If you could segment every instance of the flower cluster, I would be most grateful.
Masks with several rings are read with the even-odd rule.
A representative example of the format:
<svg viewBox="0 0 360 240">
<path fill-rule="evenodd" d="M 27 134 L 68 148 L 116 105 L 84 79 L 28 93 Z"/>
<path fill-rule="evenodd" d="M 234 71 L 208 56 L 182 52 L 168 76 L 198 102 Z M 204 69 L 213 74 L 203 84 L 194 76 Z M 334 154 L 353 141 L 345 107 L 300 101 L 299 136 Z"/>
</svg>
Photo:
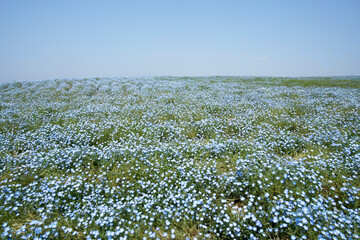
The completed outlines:
<svg viewBox="0 0 360 240">
<path fill-rule="evenodd" d="M 343 86 L 335 78 L 326 80 L 337 82 L 336 86 L 321 86 L 322 79 L 302 79 L 306 84 L 288 87 L 290 79 L 220 77 L 184 78 L 161 77 L 155 78 L 116 78 L 70 79 L 1 84 L 0 92 L 0 238 L 9 239 L 186 239 L 360 239 L 360 90 L 347 85 L 347 81 L 359 81 L 359 79 L 342 79 Z"/>
</svg>

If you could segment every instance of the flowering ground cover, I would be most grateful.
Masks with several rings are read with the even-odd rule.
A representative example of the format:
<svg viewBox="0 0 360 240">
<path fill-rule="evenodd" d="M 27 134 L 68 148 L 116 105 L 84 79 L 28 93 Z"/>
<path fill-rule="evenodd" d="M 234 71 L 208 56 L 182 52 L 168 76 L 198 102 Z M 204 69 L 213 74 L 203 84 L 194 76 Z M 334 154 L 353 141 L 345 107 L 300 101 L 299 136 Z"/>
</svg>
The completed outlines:
<svg viewBox="0 0 360 240">
<path fill-rule="evenodd" d="M 0 238 L 6 239 L 268 239 L 360 239 L 360 77 L 334 78 L 261 78 L 215 77 L 182 78 L 178 77 L 150 78 L 108 78 L 51 80 L 35 82 L 7 83 L 0 86 Z"/>
</svg>

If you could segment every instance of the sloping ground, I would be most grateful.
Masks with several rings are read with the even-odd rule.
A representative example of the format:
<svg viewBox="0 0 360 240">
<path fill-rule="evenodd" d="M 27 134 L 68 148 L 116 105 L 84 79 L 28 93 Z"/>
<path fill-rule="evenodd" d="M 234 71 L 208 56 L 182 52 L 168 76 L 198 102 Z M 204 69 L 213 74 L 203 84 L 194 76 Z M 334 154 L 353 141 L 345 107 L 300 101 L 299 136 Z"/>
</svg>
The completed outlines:
<svg viewBox="0 0 360 240">
<path fill-rule="evenodd" d="M 158 77 L 154 78 L 111 78 L 74 80 L 70 79 L 4 84 L 0 85 L 0 233 L 4 239 L 64 239 L 116 239 L 169 238 L 184 239 L 357 239 L 360 234 L 360 97 L 360 78 L 309 78 L 303 79 L 271 78 L 210 77 L 194 78 Z"/>
</svg>

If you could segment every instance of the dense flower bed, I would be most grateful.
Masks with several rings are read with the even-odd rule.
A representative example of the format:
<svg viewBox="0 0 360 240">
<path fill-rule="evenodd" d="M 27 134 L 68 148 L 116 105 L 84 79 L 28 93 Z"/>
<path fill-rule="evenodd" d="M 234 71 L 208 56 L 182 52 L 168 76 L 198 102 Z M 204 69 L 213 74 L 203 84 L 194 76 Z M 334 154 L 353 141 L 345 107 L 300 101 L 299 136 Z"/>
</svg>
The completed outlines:
<svg viewBox="0 0 360 240">
<path fill-rule="evenodd" d="M 359 82 L 359 79 L 311 79 L 294 80 L 298 85 L 289 85 L 292 79 L 219 77 L 187 78 L 131 78 L 71 79 L 1 84 L 0 92 L 0 236 L 5 239 L 153 239 L 360 239 L 360 90 L 348 83 Z"/>
</svg>

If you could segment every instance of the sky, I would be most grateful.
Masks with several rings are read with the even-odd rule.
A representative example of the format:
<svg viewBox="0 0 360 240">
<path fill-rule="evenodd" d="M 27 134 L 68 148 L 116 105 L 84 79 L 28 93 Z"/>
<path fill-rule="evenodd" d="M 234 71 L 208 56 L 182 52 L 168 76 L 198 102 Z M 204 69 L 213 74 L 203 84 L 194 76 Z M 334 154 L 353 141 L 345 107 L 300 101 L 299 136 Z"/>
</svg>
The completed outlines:
<svg viewBox="0 0 360 240">
<path fill-rule="evenodd" d="M 0 82 L 25 81 L 66 78 L 101 77 L 166 76 L 203 76 L 218 75 L 259 76 L 331 76 L 360 75 L 360 0 L 355 0 L 261 0 L 220 0 L 216 1 L 210 0 L 133 0 L 123 1 L 63 0 L 59 1 L 21 0 L 0 0 Z"/>
</svg>

